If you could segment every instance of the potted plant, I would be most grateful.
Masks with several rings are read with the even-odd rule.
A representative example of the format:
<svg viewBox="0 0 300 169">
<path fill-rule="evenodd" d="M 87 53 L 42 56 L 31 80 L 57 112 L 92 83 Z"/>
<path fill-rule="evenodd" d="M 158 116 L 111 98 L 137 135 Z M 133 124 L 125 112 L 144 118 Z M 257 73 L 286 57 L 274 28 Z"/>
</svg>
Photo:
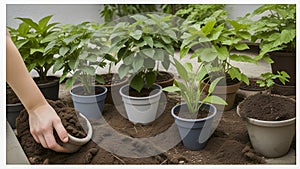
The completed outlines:
<svg viewBox="0 0 300 169">
<path fill-rule="evenodd" d="M 58 53 L 58 48 L 50 47 L 49 44 L 58 37 L 60 36 L 60 28 L 56 25 L 60 24 L 56 22 L 52 23 L 49 22 L 53 15 L 50 15 L 43 18 L 36 22 L 29 18 L 23 18 L 19 17 L 15 19 L 22 21 L 19 25 L 17 29 L 9 28 L 11 37 L 13 41 L 18 49 L 27 67 L 28 71 L 36 70 L 39 76 L 34 79 L 41 91 L 47 99 L 56 100 L 58 99 L 59 85 L 59 78 L 52 76 L 47 76 L 47 74 L 55 62 L 55 58 L 54 55 Z"/>
<path fill-rule="evenodd" d="M 251 35 L 248 31 L 249 25 L 234 20 L 224 19 L 222 23 L 217 21 L 218 16 L 224 16 L 225 10 L 219 10 L 214 12 L 212 16 L 207 18 L 202 22 L 198 22 L 191 25 L 188 23 L 184 24 L 182 29 L 184 32 L 182 36 L 183 41 L 181 46 L 180 57 L 184 57 L 191 49 L 195 51 L 189 58 L 198 58 L 198 61 L 204 63 L 211 71 L 207 73 L 210 78 L 201 82 L 203 85 L 206 91 L 208 91 L 210 81 L 220 76 L 226 75 L 215 88 L 214 94 L 218 95 L 225 99 L 228 104 L 224 108 L 224 110 L 229 110 L 233 107 L 237 90 L 242 82 L 249 84 L 249 79 L 245 74 L 241 72 L 239 68 L 232 65 L 231 61 L 255 63 L 258 61 L 243 53 L 233 53 L 232 50 L 242 51 L 249 48 L 247 44 L 242 40 L 251 40 Z"/>
<path fill-rule="evenodd" d="M 251 30 L 253 33 L 253 40 L 257 39 L 261 41 L 260 46 L 260 52 L 257 58 L 258 59 L 264 58 L 271 63 L 273 73 L 276 73 L 278 71 L 283 71 L 287 72 L 290 76 L 290 82 L 287 83 L 286 86 L 294 86 L 295 88 L 296 82 L 296 4 L 266 4 L 261 6 L 254 11 L 251 16 L 261 15 L 260 19 L 252 22 L 256 23 L 251 25 Z M 281 82 L 275 81 L 277 85 Z"/>
<path fill-rule="evenodd" d="M 104 86 L 95 85 L 95 81 L 102 83 L 103 79 L 96 75 L 96 69 L 105 66 L 105 63 L 102 58 L 101 49 L 94 45 L 90 44 L 90 40 L 93 36 L 93 31 L 94 30 L 90 29 L 91 24 L 86 22 L 76 25 L 63 25 L 63 35 L 54 42 L 53 41 L 53 45 L 59 48 L 59 55 L 54 65 L 53 71 L 59 70 L 63 70 L 63 73 L 59 81 L 63 81 L 67 76 L 70 72 L 71 76 L 65 81 L 66 88 L 69 88 L 75 84 L 81 83 L 81 85 L 74 86 L 70 91 L 74 106 L 77 110 L 83 114 L 88 118 L 93 118 L 97 119 L 101 118 L 103 110 L 105 97 L 106 97 L 107 90 Z"/>
<path fill-rule="evenodd" d="M 272 158 L 277 157 L 285 155 L 289 150 L 295 134 L 296 122 L 296 100 L 283 96 L 271 94 L 260 94 L 260 93 L 248 97 L 238 105 L 237 112 L 247 124 L 248 133 L 250 138 L 251 143 L 256 152 L 260 153 L 266 157 Z M 266 74 L 267 78 L 259 82 L 261 86 L 271 87 L 274 83 L 274 79 L 277 78 L 284 84 L 287 79 L 286 72 L 279 72 L 275 75 L 271 73 Z"/>
<path fill-rule="evenodd" d="M 207 95 L 201 100 L 203 93 L 203 89 L 200 82 L 203 80 L 209 78 L 205 75 L 209 72 L 203 64 L 200 64 L 195 72 L 191 63 L 181 64 L 178 60 L 174 59 L 176 69 L 178 73 L 182 80 L 174 80 L 174 86 L 170 86 L 163 89 L 164 91 L 171 92 L 177 92 L 181 95 L 184 102 L 173 107 L 171 113 L 174 118 L 176 123 L 182 140 L 185 147 L 191 150 L 196 150 L 203 149 L 211 135 L 214 131 L 212 124 L 216 115 L 217 111 L 216 107 L 210 103 L 217 104 L 226 105 L 227 103 L 221 98 L 215 95 L 211 95 L 216 85 L 223 77 L 219 77 L 212 82 L 209 88 Z"/>
<path fill-rule="evenodd" d="M 114 26 L 110 39 L 112 43 L 110 53 L 115 53 L 119 61 L 123 62 L 119 67 L 118 72 L 121 78 L 125 77 L 126 75 L 131 74 L 129 81 L 129 85 L 123 86 L 120 90 L 129 120 L 135 123 L 147 124 L 155 120 L 157 111 L 158 104 L 162 90 L 160 85 L 154 84 L 156 82 L 159 72 L 158 67 L 160 63 L 167 71 L 170 65 L 170 58 L 174 53 L 173 43 L 177 41 L 176 27 L 174 25 L 174 19 L 172 15 L 167 15 L 149 14 L 143 15 L 137 14 L 121 20 Z M 149 96 L 149 95 L 153 89 L 155 94 Z M 143 108 L 138 108 L 135 106 L 140 106 Z M 149 99 L 153 99 L 153 101 L 149 101 Z M 148 94 L 142 94 L 146 92 Z"/>
</svg>

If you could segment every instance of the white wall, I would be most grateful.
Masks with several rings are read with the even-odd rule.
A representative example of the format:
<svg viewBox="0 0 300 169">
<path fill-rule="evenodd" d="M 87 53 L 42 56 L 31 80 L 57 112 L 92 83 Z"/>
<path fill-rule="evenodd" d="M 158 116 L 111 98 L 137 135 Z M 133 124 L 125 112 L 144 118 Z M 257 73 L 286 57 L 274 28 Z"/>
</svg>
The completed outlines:
<svg viewBox="0 0 300 169">
<path fill-rule="evenodd" d="M 13 19 L 19 17 L 27 17 L 37 21 L 44 17 L 48 15 L 54 15 L 51 21 L 54 22 L 59 22 L 65 24 L 78 24 L 84 21 L 89 21 L 104 22 L 100 17 L 99 13 L 99 9 L 102 8 L 102 5 L 98 5 L 90 4 L 87 5 L 83 4 L 57 4 L 59 5 L 53 4 L 41 4 L 37 5 L 29 4 L 8 4 L 6 7 L 6 25 L 12 27 L 16 28 L 20 22 L 20 21 Z"/>
<path fill-rule="evenodd" d="M 246 15 L 247 13 L 251 13 L 257 8 L 261 6 L 261 4 L 229 4 L 225 6 L 225 11 L 226 9 L 229 13 L 229 18 L 232 19 L 237 19 L 237 17 L 242 17 Z M 257 19 L 261 16 L 257 16 L 252 18 L 255 20 Z"/>
</svg>

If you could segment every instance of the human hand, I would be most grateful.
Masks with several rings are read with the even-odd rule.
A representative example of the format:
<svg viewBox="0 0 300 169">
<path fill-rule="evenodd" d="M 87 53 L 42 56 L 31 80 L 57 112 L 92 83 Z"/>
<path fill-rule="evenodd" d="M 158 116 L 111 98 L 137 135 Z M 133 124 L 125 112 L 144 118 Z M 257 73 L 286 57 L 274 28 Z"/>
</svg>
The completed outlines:
<svg viewBox="0 0 300 169">
<path fill-rule="evenodd" d="M 61 120 L 52 107 L 48 104 L 44 104 L 44 105 L 39 106 L 34 109 L 31 111 L 29 111 L 29 119 L 30 131 L 36 142 L 41 144 L 44 148 L 48 148 L 53 150 L 57 152 L 68 152 L 68 149 L 65 148 L 58 144 L 55 139 L 53 134 L 54 130 L 55 129 L 58 135 L 62 142 L 66 142 L 68 141 L 68 137 L 67 132 L 62 124 Z"/>
</svg>

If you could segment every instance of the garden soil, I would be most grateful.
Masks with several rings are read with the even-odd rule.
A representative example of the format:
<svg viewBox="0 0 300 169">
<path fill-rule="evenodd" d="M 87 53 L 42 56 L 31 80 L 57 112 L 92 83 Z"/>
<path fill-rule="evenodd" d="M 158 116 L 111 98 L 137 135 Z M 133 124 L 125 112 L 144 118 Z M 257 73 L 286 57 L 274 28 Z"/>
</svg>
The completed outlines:
<svg viewBox="0 0 300 169">
<path fill-rule="evenodd" d="M 235 109 L 224 112 L 216 129 L 209 141 L 207 145 L 203 150 L 193 151 L 186 149 L 180 141 L 164 151 L 160 150 L 160 146 L 167 145 L 164 143 L 170 143 L 174 140 L 178 140 L 179 138 L 177 129 L 174 124 L 174 120 L 170 113 L 171 109 L 179 100 L 178 96 L 169 94 L 167 98 L 168 104 L 164 106 L 162 103 L 166 102 L 162 96 L 161 105 L 158 110 L 162 112 L 158 119 L 148 125 L 132 124 L 126 117 L 124 107 L 121 105 L 117 106 L 106 104 L 104 109 L 102 121 L 90 119 L 93 129 L 93 139 L 85 145 L 77 152 L 71 154 L 59 153 L 43 148 L 40 144 L 36 143 L 30 134 L 27 114 L 24 110 L 17 119 L 17 128 L 18 138 L 31 164 L 256 164 L 265 163 L 264 157 L 254 152 L 250 144 L 245 124 L 237 114 Z M 71 100 L 69 98 L 62 101 L 50 102 L 54 108 L 59 113 L 67 113 L 76 114 L 72 107 L 66 107 L 72 105 Z M 156 146 L 154 146 L 148 141 L 173 127 L 174 130 L 169 131 L 171 139 L 167 137 L 161 137 Z M 141 154 L 150 154 L 156 152 L 154 155 L 144 156 L 138 156 Z M 144 139 L 142 142 L 136 139 Z M 239 96 L 237 102 L 241 100 Z M 82 132 L 80 128 L 76 130 Z M 117 135 L 112 131 L 117 131 Z M 76 118 L 71 119 L 76 120 Z"/>
</svg>

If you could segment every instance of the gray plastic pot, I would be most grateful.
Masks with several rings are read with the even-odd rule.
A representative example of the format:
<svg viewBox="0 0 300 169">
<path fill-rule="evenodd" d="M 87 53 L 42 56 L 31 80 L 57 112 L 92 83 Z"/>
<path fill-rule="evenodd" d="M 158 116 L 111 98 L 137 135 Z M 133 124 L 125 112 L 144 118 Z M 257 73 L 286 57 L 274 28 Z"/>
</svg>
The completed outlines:
<svg viewBox="0 0 300 169">
<path fill-rule="evenodd" d="M 79 150 L 82 146 L 88 142 L 89 142 L 92 137 L 93 132 L 92 127 L 89 121 L 83 114 L 79 113 L 80 116 L 84 119 L 85 119 L 87 127 L 86 125 L 87 130 L 87 136 L 83 138 L 78 138 L 73 136 L 68 133 L 68 142 L 63 144 L 62 146 L 68 149 L 68 153 L 73 153 Z"/>
<path fill-rule="evenodd" d="M 256 151 L 267 157 L 271 158 L 280 157 L 288 153 L 289 150 L 295 134 L 296 122 L 296 118 L 280 121 L 267 121 L 255 119 L 247 117 L 246 122 L 247 120 L 247 128 L 250 140 L 252 145 L 255 150 Z M 240 109 L 238 104 L 237 111 L 238 115 L 240 115 Z"/>
<path fill-rule="evenodd" d="M 128 95 L 129 91 L 129 84 L 122 86 L 119 91 L 119 92 L 122 97 L 127 115 L 128 119 L 135 124 L 138 123 L 144 124 L 144 125 L 148 124 L 152 122 L 156 119 L 159 102 L 162 92 L 162 87 L 156 84 L 155 84 L 151 87 L 154 89 L 159 90 L 158 92 L 154 94 L 147 97 L 133 97 Z"/>
<path fill-rule="evenodd" d="M 182 118 L 176 115 L 176 113 L 187 112 L 188 112 L 187 104 L 183 103 L 175 106 L 172 108 L 171 113 L 174 118 L 181 138 L 183 142 L 183 144 L 187 149 L 194 150 L 199 150 L 203 149 L 206 145 L 208 140 L 213 132 L 214 132 L 213 125 L 212 125 L 215 115 L 216 117 L 217 110 L 215 106 L 210 104 L 203 104 L 203 108 L 207 110 L 210 112 L 206 118 L 196 119 L 190 119 Z"/>
<path fill-rule="evenodd" d="M 93 118 L 94 119 L 98 119 L 102 117 L 102 114 L 104 106 L 105 98 L 106 98 L 107 88 L 103 86 L 94 86 L 96 90 L 97 88 L 102 90 L 105 91 L 101 93 L 96 95 L 86 96 L 76 94 L 84 89 L 83 88 L 82 86 L 78 86 L 71 89 L 70 92 L 73 101 L 74 107 L 74 108 L 84 115 L 89 119 Z"/>
</svg>

